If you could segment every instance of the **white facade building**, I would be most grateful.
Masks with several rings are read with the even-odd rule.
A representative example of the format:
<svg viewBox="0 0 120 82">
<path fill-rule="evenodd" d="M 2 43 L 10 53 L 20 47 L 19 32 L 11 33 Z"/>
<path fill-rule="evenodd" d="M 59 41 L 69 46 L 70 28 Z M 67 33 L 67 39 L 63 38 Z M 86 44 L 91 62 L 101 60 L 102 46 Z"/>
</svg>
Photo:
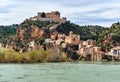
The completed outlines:
<svg viewBox="0 0 120 82">
<path fill-rule="evenodd" d="M 120 56 L 120 46 L 115 46 L 117 47 L 112 48 L 110 52 L 110 55 L 113 55 Z"/>
</svg>

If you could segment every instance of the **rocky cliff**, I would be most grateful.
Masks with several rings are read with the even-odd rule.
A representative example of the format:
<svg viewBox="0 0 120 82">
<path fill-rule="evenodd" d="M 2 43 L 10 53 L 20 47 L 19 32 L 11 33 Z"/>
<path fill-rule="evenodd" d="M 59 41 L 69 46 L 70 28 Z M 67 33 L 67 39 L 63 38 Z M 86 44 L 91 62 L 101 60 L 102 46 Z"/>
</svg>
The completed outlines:
<svg viewBox="0 0 120 82">
<path fill-rule="evenodd" d="M 24 40 L 37 39 L 41 39 L 45 34 L 44 30 L 43 29 L 38 27 L 38 26 L 33 25 L 27 28 L 22 29 L 21 27 L 18 27 L 17 32 L 17 38 L 18 38 L 23 41 Z"/>
</svg>

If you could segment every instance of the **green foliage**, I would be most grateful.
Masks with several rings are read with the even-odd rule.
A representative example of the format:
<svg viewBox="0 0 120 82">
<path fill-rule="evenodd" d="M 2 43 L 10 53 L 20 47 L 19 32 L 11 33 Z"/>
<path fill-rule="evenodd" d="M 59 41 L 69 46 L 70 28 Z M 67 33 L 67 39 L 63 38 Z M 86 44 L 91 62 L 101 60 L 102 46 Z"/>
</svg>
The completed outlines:
<svg viewBox="0 0 120 82">
<path fill-rule="evenodd" d="M 41 62 L 45 62 L 48 54 L 48 51 L 38 50 L 28 52 L 24 53 L 20 53 L 13 50 L 10 50 L 0 49 L 0 62 L 3 63 L 28 63 Z"/>
<path fill-rule="evenodd" d="M 55 22 L 45 21 L 35 20 L 37 21 L 29 20 L 28 19 L 26 20 L 18 26 L 22 28 L 22 29 L 31 27 L 32 25 L 37 26 L 40 28 L 45 27 L 46 27 L 56 24 Z"/>
<path fill-rule="evenodd" d="M 41 15 L 42 18 L 45 18 L 46 16 L 47 15 L 43 12 Z"/>
<path fill-rule="evenodd" d="M 59 48 L 57 48 L 54 50 L 53 48 L 53 51 L 51 50 L 50 51 L 44 51 L 44 50 L 34 50 L 34 51 L 29 51 L 30 52 L 20 53 L 13 50 L 7 50 L 3 48 L 3 49 L 2 48 L 0 49 L 0 63 L 37 63 L 37 62 L 40 62 L 41 63 L 41 62 L 63 62 L 63 61 L 67 61 L 67 57 L 65 53 L 60 51 L 57 55 L 55 50 Z M 53 53 L 55 51 L 55 53 Z"/>
<path fill-rule="evenodd" d="M 59 47 L 54 47 L 49 50 L 49 55 L 47 57 L 46 61 L 51 62 L 62 62 L 67 61 L 67 55 L 63 52 L 61 51 Z"/>
<path fill-rule="evenodd" d="M 82 40 L 92 39 L 96 40 L 98 36 L 99 32 L 100 32 L 105 28 L 98 26 L 94 26 L 90 25 L 86 26 L 80 26 L 70 22 L 71 21 L 67 21 L 67 22 L 60 25 L 59 26 L 56 30 L 61 33 L 64 33 L 68 35 L 70 30 L 71 31 L 72 31 L 76 34 L 80 35 Z"/>
<path fill-rule="evenodd" d="M 115 42 L 120 42 L 120 32 L 118 33 L 116 33 L 112 34 L 112 40 L 115 44 Z"/>
<path fill-rule="evenodd" d="M 97 40 L 96 46 L 98 46 L 102 48 L 102 51 L 106 51 L 105 52 L 110 50 L 113 46 L 120 45 L 120 23 L 119 22 L 112 24 L 113 25 L 109 28 L 107 28 L 100 33 Z M 106 45 L 102 43 L 105 41 L 103 40 L 107 40 L 108 42 Z M 106 36 L 106 37 L 105 38 L 105 36 Z"/>
<path fill-rule="evenodd" d="M 76 34 L 80 35 L 82 40 L 92 39 L 97 40 L 97 38 L 99 34 L 99 32 L 100 32 L 105 28 L 96 25 L 96 26 L 89 25 L 87 26 L 80 26 L 70 22 L 71 21 L 67 21 L 64 23 L 60 24 L 59 25 L 56 29 L 50 30 L 48 29 L 51 27 L 56 24 L 59 24 L 57 22 L 44 21 L 36 20 L 37 21 L 29 20 L 28 19 L 26 20 L 18 26 L 24 29 L 25 28 L 30 28 L 32 25 L 37 26 L 40 28 L 43 28 L 45 30 L 46 34 L 46 36 L 49 36 L 49 33 L 56 31 L 60 33 L 63 33 L 67 35 L 69 34 L 69 31 L 72 31 Z"/>
<path fill-rule="evenodd" d="M 113 24 L 112 25 L 110 28 L 107 28 L 104 30 L 102 32 L 99 36 L 97 41 L 97 45 L 98 45 L 102 44 L 100 43 L 104 41 L 104 36 L 107 36 L 107 40 L 113 45 L 116 45 L 116 43 L 120 44 L 120 23 L 118 22 Z"/>
<path fill-rule="evenodd" d="M 12 24 L 14 25 L 4 26 L 0 26 L 0 42 L 3 42 L 1 43 L 6 42 L 7 39 L 11 36 L 15 36 L 16 32 L 16 30 L 18 26 L 17 24 Z"/>
</svg>

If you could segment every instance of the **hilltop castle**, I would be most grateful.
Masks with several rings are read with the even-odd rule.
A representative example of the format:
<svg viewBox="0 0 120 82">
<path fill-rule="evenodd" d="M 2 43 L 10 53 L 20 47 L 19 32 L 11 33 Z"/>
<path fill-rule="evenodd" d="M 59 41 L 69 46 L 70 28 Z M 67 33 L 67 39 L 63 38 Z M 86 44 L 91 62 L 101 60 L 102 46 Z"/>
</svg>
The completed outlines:
<svg viewBox="0 0 120 82">
<path fill-rule="evenodd" d="M 56 11 L 51 11 L 53 12 L 44 13 L 46 12 L 38 12 L 37 16 L 31 17 L 30 20 L 37 20 L 44 21 L 57 22 L 62 22 L 62 23 L 66 22 L 66 18 L 64 17 L 61 18 L 60 16 L 60 12 Z"/>
</svg>

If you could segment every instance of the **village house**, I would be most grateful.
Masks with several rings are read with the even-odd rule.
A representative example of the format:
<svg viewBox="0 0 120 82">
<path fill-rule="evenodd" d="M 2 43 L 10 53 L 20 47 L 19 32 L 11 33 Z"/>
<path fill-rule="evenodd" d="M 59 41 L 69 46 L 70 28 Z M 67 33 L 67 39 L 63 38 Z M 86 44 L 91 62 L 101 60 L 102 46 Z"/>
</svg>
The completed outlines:
<svg viewBox="0 0 120 82">
<path fill-rule="evenodd" d="M 82 52 L 91 53 L 93 52 L 94 42 L 93 40 L 82 41 L 82 39 L 79 44 L 79 50 L 82 55 L 84 53 Z M 85 51 L 84 52 L 84 50 L 85 50 Z"/>
<path fill-rule="evenodd" d="M 80 41 L 80 36 L 75 34 L 71 31 L 69 32 L 69 36 L 66 36 L 65 39 L 65 43 L 72 44 L 77 44 L 78 45 Z"/>
<path fill-rule="evenodd" d="M 120 46 L 117 46 L 111 49 L 109 54 L 115 56 L 120 56 Z"/>
<path fill-rule="evenodd" d="M 96 52 L 101 52 L 101 47 L 93 47 L 93 51 Z"/>
<path fill-rule="evenodd" d="M 89 60 L 101 60 L 101 47 L 96 47 L 94 43 L 94 40 L 88 39 L 89 40 L 85 41 L 80 40 L 79 46 L 79 50 L 77 52 L 80 56 L 79 60 L 80 59 L 82 58 Z M 89 59 L 87 59 L 87 58 L 88 58 Z"/>
<path fill-rule="evenodd" d="M 29 44 L 29 48 L 30 50 L 34 50 L 35 48 L 35 41 L 33 39 Z"/>
</svg>

